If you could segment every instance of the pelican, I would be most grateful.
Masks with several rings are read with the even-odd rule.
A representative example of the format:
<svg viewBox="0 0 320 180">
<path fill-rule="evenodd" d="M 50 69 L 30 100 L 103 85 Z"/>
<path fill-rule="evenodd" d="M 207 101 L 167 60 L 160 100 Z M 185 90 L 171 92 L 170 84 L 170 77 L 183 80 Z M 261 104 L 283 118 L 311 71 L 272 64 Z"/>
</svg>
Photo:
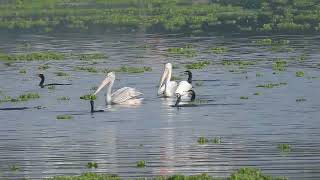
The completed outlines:
<svg viewBox="0 0 320 180">
<path fill-rule="evenodd" d="M 175 81 L 171 81 L 172 71 L 172 65 L 171 63 L 167 63 L 166 65 L 165 63 L 165 68 L 162 76 L 160 80 L 158 92 L 158 95 L 164 95 L 166 97 L 171 97 L 175 95 L 175 92 L 177 88 L 177 83 Z"/>
<path fill-rule="evenodd" d="M 183 96 L 182 96 L 179 94 L 177 94 L 177 100 L 174 106 L 175 106 L 177 107 L 181 101 L 191 101 L 191 102 L 195 100 L 195 95 L 196 97 L 195 91 L 191 89 L 192 90 L 187 91 L 187 93 Z"/>
<path fill-rule="evenodd" d="M 115 79 L 115 73 L 113 72 L 109 72 L 111 73 L 108 73 L 106 78 L 102 82 L 98 88 L 93 95 L 96 95 L 101 89 L 107 85 L 109 85 L 107 90 L 106 97 L 106 104 L 108 105 L 115 104 L 134 105 L 138 105 L 142 103 L 143 98 L 138 98 L 138 96 L 142 95 L 142 93 L 133 88 L 129 87 L 124 87 L 112 93 L 112 89 Z"/>
<path fill-rule="evenodd" d="M 39 84 L 40 87 L 43 88 L 46 86 L 63 85 L 73 85 L 69 83 L 65 84 L 58 83 L 44 84 L 45 78 L 46 77 L 42 74 L 38 74 L 38 77 L 42 78 L 41 79 L 40 83 Z"/>
</svg>

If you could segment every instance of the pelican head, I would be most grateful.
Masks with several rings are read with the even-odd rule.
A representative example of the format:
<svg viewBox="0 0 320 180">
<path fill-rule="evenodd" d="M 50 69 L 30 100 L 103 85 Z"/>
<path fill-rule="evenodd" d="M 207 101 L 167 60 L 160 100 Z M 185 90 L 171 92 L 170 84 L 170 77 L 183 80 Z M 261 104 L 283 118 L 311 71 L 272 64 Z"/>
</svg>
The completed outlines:
<svg viewBox="0 0 320 180">
<path fill-rule="evenodd" d="M 171 63 L 167 63 L 166 62 L 164 71 L 160 80 L 158 92 L 158 95 L 162 94 L 163 88 L 165 84 L 166 79 L 168 81 L 170 81 L 171 77 L 172 69 L 172 65 Z"/>
<path fill-rule="evenodd" d="M 112 82 L 114 82 L 115 78 L 115 73 L 113 72 L 109 72 L 106 77 L 105 80 L 104 79 L 98 88 L 93 95 L 96 95 L 100 90 L 101 92 L 101 89 Z"/>
</svg>

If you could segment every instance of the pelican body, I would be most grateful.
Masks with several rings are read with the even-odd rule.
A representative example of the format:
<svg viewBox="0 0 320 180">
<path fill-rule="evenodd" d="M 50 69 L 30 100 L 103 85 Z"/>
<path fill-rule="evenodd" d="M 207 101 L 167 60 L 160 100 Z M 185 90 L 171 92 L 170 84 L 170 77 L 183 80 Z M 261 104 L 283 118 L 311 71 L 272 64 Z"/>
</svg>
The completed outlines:
<svg viewBox="0 0 320 180">
<path fill-rule="evenodd" d="M 137 105 L 141 104 L 143 99 L 142 98 L 138 98 L 138 96 L 142 95 L 142 93 L 138 91 L 134 88 L 128 87 L 124 87 L 120 89 L 119 89 L 112 93 L 112 89 L 115 79 L 115 73 L 113 72 L 109 72 L 111 73 L 108 73 L 106 78 L 102 82 L 96 91 L 93 95 L 96 95 L 101 89 L 107 85 L 108 85 L 106 96 L 106 103 L 107 105 L 116 104 L 133 105 Z"/>
<path fill-rule="evenodd" d="M 160 80 L 158 92 L 158 95 L 164 95 L 166 97 L 171 97 L 175 96 L 175 92 L 177 88 L 177 83 L 175 81 L 171 81 L 172 73 L 172 65 L 171 63 L 167 63 L 166 65 L 165 63 L 165 68 L 162 76 Z"/>
</svg>

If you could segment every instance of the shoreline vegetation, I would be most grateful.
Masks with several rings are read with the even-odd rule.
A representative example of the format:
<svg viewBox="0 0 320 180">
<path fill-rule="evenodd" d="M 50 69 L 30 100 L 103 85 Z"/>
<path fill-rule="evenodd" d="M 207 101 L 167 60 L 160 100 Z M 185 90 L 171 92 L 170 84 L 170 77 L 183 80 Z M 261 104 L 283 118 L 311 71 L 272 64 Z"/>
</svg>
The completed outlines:
<svg viewBox="0 0 320 180">
<path fill-rule="evenodd" d="M 212 177 L 205 173 L 198 175 L 194 175 L 186 176 L 182 175 L 162 176 L 151 178 L 131 178 L 134 179 L 141 179 L 147 180 L 145 179 L 154 180 L 250 180 L 288 180 L 288 178 L 286 177 L 274 177 L 263 174 L 259 169 L 251 168 L 242 168 L 232 173 L 229 177 L 225 178 L 216 178 Z M 47 179 L 50 180 L 87 180 L 91 179 L 102 180 L 121 180 L 122 178 L 116 175 L 110 174 L 101 174 L 89 172 L 90 173 L 85 173 L 79 176 L 58 176 L 51 178 Z"/>
<path fill-rule="evenodd" d="M 316 0 L 209 0 L 110 0 L 106 1 L 102 0 L 37 0 L 33 1 L 27 0 L 9 0 L 0 2 L 0 31 L 7 32 L 89 32 L 104 32 L 108 31 L 125 32 L 132 32 L 139 31 L 151 33 L 175 33 L 196 34 L 220 32 L 225 33 L 272 34 L 279 33 L 293 34 L 316 33 L 320 33 L 320 6 Z"/>
</svg>

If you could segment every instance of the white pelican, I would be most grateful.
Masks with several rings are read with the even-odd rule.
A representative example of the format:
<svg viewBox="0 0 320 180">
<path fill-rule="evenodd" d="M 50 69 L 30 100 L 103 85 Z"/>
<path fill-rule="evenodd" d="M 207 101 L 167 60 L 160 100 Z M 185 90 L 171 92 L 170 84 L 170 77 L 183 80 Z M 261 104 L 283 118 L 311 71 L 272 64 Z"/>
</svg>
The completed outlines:
<svg viewBox="0 0 320 180">
<path fill-rule="evenodd" d="M 164 95 L 166 97 L 171 97 L 175 95 L 175 92 L 177 88 L 177 83 L 174 81 L 169 81 L 171 80 L 172 72 L 172 65 L 171 63 L 167 63 L 166 65 L 165 63 L 165 68 L 162 76 L 160 80 L 158 92 L 158 95 Z"/>
<path fill-rule="evenodd" d="M 142 95 L 142 93 L 133 88 L 129 87 L 124 87 L 112 93 L 112 87 L 114 83 L 115 79 L 115 73 L 113 72 L 109 72 L 111 73 L 108 73 L 106 78 L 105 79 L 98 88 L 93 95 L 96 95 L 104 86 L 109 85 L 107 90 L 106 99 L 106 103 L 107 105 L 114 104 L 133 105 L 138 105 L 142 103 L 143 98 L 136 98 L 141 95 Z"/>
</svg>

